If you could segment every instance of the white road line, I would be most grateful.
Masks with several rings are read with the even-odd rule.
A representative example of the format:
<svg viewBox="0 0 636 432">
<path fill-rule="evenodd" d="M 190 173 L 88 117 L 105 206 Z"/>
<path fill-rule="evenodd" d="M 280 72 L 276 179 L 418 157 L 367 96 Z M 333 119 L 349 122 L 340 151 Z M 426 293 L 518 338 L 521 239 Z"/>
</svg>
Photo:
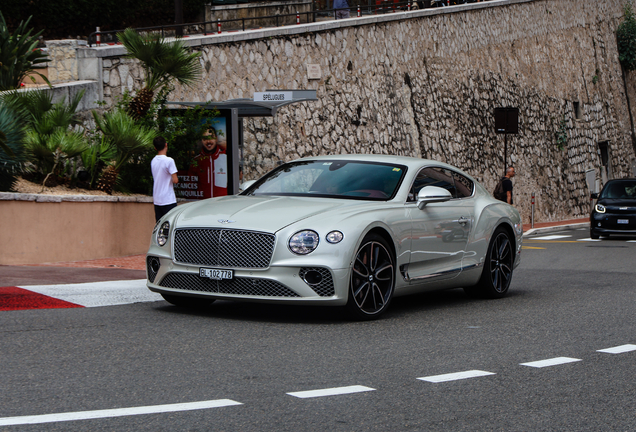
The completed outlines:
<svg viewBox="0 0 636 432">
<path fill-rule="evenodd" d="M 76 304 L 86 307 L 95 307 L 128 304 L 132 303 L 160 301 L 163 298 L 157 293 L 151 292 L 146 286 L 146 279 L 132 280 L 56 285 L 26 286 L 21 286 L 20 288 Z"/>
<path fill-rule="evenodd" d="M 584 238 L 582 239 L 578 239 L 577 241 L 594 242 L 598 242 L 602 241 L 600 239 Z"/>
<path fill-rule="evenodd" d="M 537 361 L 525 363 L 521 363 L 520 365 L 538 368 L 540 368 L 558 365 L 581 361 L 583 360 L 579 359 L 564 357 L 558 357 L 555 358 Z"/>
<path fill-rule="evenodd" d="M 445 382 L 478 377 L 491 375 L 495 375 L 495 373 L 485 371 L 475 370 L 470 370 L 468 371 L 431 376 L 418 378 L 416 379 L 420 380 L 435 383 Z"/>
<path fill-rule="evenodd" d="M 605 349 L 597 350 L 597 352 L 601 352 L 605 353 L 616 354 L 628 352 L 632 351 L 636 351 L 636 345 L 630 344 L 627 344 L 619 346 Z"/>
<path fill-rule="evenodd" d="M 528 239 L 535 240 L 554 240 L 564 238 L 568 238 L 573 236 L 570 235 L 549 235 L 551 236 L 533 237 Z"/>
<path fill-rule="evenodd" d="M 369 387 L 356 385 L 357 386 L 350 386 L 333 388 L 314 390 L 309 391 L 291 392 L 286 394 L 299 398 L 309 398 L 330 396 L 348 394 L 371 391 L 377 390 Z"/>
<path fill-rule="evenodd" d="M 0 418 L 0 426 L 4 426 L 47 423 L 69 421 L 116 417 L 185 411 L 197 410 L 230 406 L 242 405 L 242 403 L 227 399 L 214 400 L 185 403 L 161 405 L 139 407 L 101 410 L 39 415 Z"/>
</svg>

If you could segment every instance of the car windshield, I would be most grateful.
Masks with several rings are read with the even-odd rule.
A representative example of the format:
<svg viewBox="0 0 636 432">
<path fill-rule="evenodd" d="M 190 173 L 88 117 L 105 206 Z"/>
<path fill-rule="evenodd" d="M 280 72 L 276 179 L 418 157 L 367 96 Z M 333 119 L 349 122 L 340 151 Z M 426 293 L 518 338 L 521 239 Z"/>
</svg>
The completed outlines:
<svg viewBox="0 0 636 432">
<path fill-rule="evenodd" d="M 303 161 L 288 163 L 272 171 L 244 192 L 244 195 L 275 195 L 298 196 L 319 196 L 323 197 L 371 200 L 388 200 L 394 196 L 406 171 L 406 167 L 402 165 L 370 162 L 339 160 L 321 160 L 317 161 Z"/>
<path fill-rule="evenodd" d="M 636 180 L 616 180 L 608 183 L 603 189 L 599 198 L 602 199 L 636 199 Z"/>
</svg>

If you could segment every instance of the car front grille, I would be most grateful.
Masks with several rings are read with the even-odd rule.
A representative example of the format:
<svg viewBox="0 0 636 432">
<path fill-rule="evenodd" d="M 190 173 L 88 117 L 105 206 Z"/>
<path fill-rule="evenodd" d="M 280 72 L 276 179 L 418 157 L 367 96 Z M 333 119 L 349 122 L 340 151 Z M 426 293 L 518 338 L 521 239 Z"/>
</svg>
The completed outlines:
<svg viewBox="0 0 636 432">
<path fill-rule="evenodd" d="M 276 281 L 267 279 L 247 278 L 237 277 L 230 280 L 219 280 L 219 281 L 201 277 L 197 274 L 173 272 L 166 275 L 161 281 L 159 286 L 167 288 L 213 293 L 271 297 L 300 297 L 297 293 Z"/>
<path fill-rule="evenodd" d="M 275 235 L 265 233 L 249 231 L 224 229 L 179 229 L 175 231 L 174 244 L 174 250 L 175 260 L 180 263 L 204 266 L 215 266 L 229 268 L 265 268 L 269 266 L 275 242 Z"/>
</svg>

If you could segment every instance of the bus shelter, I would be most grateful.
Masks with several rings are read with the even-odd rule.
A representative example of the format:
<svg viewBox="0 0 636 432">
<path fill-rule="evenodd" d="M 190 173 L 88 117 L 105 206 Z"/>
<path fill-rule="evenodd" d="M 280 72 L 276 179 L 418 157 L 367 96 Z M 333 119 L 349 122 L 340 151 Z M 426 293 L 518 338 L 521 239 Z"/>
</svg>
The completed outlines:
<svg viewBox="0 0 636 432">
<path fill-rule="evenodd" d="M 269 90 L 255 93 L 253 99 L 245 98 L 227 100 L 222 102 L 167 102 L 167 105 L 176 105 L 189 108 L 198 107 L 219 112 L 219 116 L 211 116 L 214 126 L 205 131 L 203 139 L 197 146 L 194 156 L 188 167 L 178 167 L 179 182 L 176 186 L 177 195 L 182 198 L 194 200 L 239 193 L 241 166 L 243 159 L 243 117 L 274 117 L 279 108 L 295 103 L 317 100 L 316 90 Z"/>
</svg>

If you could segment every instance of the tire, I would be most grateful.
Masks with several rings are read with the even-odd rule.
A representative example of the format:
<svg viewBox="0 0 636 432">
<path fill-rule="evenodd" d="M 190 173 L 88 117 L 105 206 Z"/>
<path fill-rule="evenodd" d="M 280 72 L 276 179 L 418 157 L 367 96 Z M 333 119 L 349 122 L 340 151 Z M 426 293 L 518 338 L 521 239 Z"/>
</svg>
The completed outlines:
<svg viewBox="0 0 636 432">
<path fill-rule="evenodd" d="M 514 256 L 513 244 L 510 239 L 510 235 L 502 228 L 498 228 L 494 233 L 488 248 L 483 271 L 480 280 L 476 286 L 464 290 L 471 296 L 477 295 L 481 297 L 490 298 L 494 299 L 503 297 L 507 294 L 513 274 Z"/>
<path fill-rule="evenodd" d="M 347 309 L 351 318 L 358 320 L 373 320 L 381 316 L 388 308 L 393 295 L 395 284 L 395 259 L 387 242 L 380 235 L 370 234 L 364 238 L 352 264 L 348 296 Z"/>
<path fill-rule="evenodd" d="M 200 297 L 180 296 L 161 293 L 161 296 L 168 302 L 174 305 L 179 307 L 190 308 L 202 308 L 208 306 L 213 303 L 215 299 L 204 298 Z"/>
<path fill-rule="evenodd" d="M 593 239 L 599 239 L 600 237 L 600 235 L 595 232 L 596 231 L 590 230 L 590 238 Z"/>
</svg>

